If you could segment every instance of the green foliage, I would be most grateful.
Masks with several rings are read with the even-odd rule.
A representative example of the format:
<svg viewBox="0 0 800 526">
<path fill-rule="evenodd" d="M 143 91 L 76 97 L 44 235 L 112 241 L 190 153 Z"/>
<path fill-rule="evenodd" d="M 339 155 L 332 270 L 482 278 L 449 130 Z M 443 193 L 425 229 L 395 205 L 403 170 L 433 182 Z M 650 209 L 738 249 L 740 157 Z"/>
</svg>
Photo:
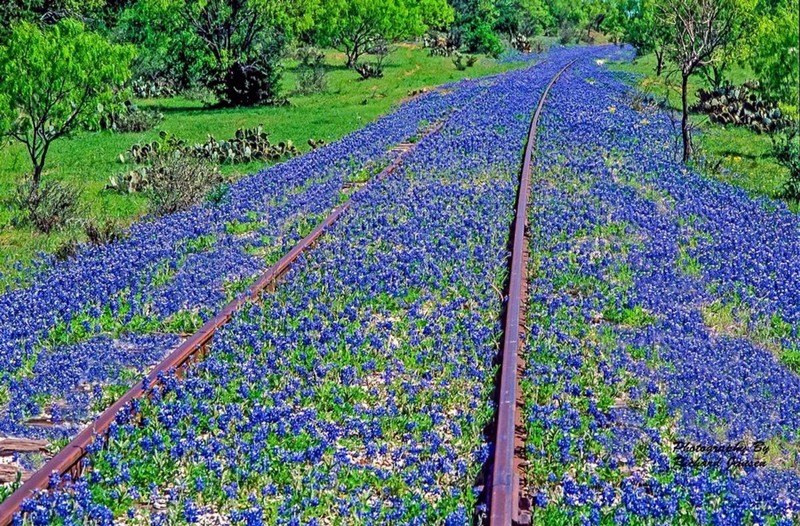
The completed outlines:
<svg viewBox="0 0 800 526">
<path fill-rule="evenodd" d="M 550 0 L 548 4 L 553 23 L 555 28 L 562 28 L 566 27 L 581 28 L 586 26 L 589 21 L 589 15 L 585 8 L 589 5 L 582 2 L 577 2 L 573 0 Z"/>
<path fill-rule="evenodd" d="M 190 157 L 219 164 L 228 164 L 249 163 L 255 161 L 277 161 L 298 155 L 300 151 L 291 141 L 272 143 L 261 125 L 254 128 L 239 128 L 231 139 L 219 141 L 209 134 L 205 143 L 190 145 L 183 139 L 164 131 L 160 132 L 160 140 L 141 145 L 135 144 L 124 154 L 119 157 L 124 162 L 128 159 L 138 164 L 151 162 L 161 157 L 183 158 Z M 118 187 L 112 181 L 112 186 Z"/>
<path fill-rule="evenodd" d="M 304 95 L 309 95 L 322 92 L 326 90 L 328 83 L 327 77 L 328 73 L 324 63 L 325 61 L 325 56 L 323 52 L 313 47 L 302 47 L 297 50 L 296 57 L 299 62 L 297 70 L 297 86 L 296 93 Z"/>
<path fill-rule="evenodd" d="M 284 52 L 287 41 L 294 31 L 307 29 L 310 25 L 310 13 L 314 11 L 316 0 L 242 0 L 238 1 L 212 0 L 140 0 L 123 17 L 123 34 L 138 35 L 137 39 L 148 52 L 149 58 L 138 65 L 140 74 L 152 76 L 169 70 L 172 65 L 177 66 L 177 80 L 185 87 L 196 81 L 212 90 L 217 96 L 221 104 L 233 106 L 263 104 L 278 101 L 281 75 L 280 60 Z"/>
<path fill-rule="evenodd" d="M 484 53 L 491 56 L 496 57 L 502 53 L 504 49 L 503 43 L 493 30 L 490 24 L 486 21 L 480 20 L 476 20 L 473 25 L 469 25 L 464 37 L 464 42 L 468 51 L 474 53 Z"/>
<path fill-rule="evenodd" d="M 129 65 L 133 55 L 132 47 L 111 44 L 97 34 L 85 30 L 83 24 L 70 20 L 65 20 L 45 30 L 23 21 L 15 27 L 6 45 L 0 49 L 0 131 L 25 145 L 32 164 L 32 189 L 38 188 L 50 144 L 55 140 L 68 135 L 76 129 L 87 125 L 96 118 L 98 105 L 110 101 L 113 95 L 113 89 L 127 81 L 130 75 Z"/>
<path fill-rule="evenodd" d="M 345 52 L 348 67 L 354 68 L 360 57 L 382 42 L 393 42 L 406 38 L 421 36 L 430 28 L 443 28 L 453 20 L 453 10 L 445 0 L 323 0 L 321 13 L 317 23 L 317 35 L 320 40 L 331 43 Z"/>
<path fill-rule="evenodd" d="M 134 103 L 128 100 L 120 104 L 111 104 L 108 108 L 102 105 L 98 106 L 99 117 L 98 128 L 109 130 L 120 133 L 144 132 L 151 129 L 164 119 L 162 112 L 141 109 Z"/>
<path fill-rule="evenodd" d="M 784 198 L 800 201 L 800 123 L 796 123 L 783 134 L 775 137 L 773 152 L 778 162 L 789 171 L 789 178 L 784 187 L 783 194 Z"/>
<path fill-rule="evenodd" d="M 146 98 L 152 96 L 173 95 L 175 91 L 186 89 L 200 82 L 201 74 L 209 67 L 208 58 L 180 15 L 179 2 L 172 0 L 139 0 L 122 12 L 115 31 L 118 38 L 136 45 L 140 51 L 133 63 L 132 67 L 136 78 L 133 84 L 134 91 L 139 97 Z"/>
<path fill-rule="evenodd" d="M 464 55 L 460 53 L 456 53 L 452 60 L 457 70 L 462 71 L 466 70 L 468 68 L 473 67 L 477 63 L 478 57 L 471 55 L 464 56 Z"/>
<path fill-rule="evenodd" d="M 759 27 L 753 49 L 752 64 L 766 95 L 772 98 L 800 108 L 800 79 L 800 66 L 799 61 L 800 43 L 800 5 L 797 0 L 790 0 L 773 14 L 762 17 L 759 21 Z"/>
<path fill-rule="evenodd" d="M 99 222 L 93 218 L 84 222 L 83 228 L 89 243 L 96 245 L 101 245 L 121 240 L 125 238 L 127 234 L 117 222 L 106 218 L 105 222 Z"/>
<path fill-rule="evenodd" d="M 93 25 L 102 26 L 104 17 L 105 0 L 4 0 L 0 5 L 0 20 L 4 21 L 0 27 L 0 42 L 4 41 L 11 33 L 12 27 L 18 23 L 24 22 L 47 25 L 54 24 L 65 18 L 70 18 L 93 22 Z"/>
<path fill-rule="evenodd" d="M 542 35 L 546 29 L 552 27 L 554 22 L 546 4 L 543 0 L 497 0 L 496 5 L 497 20 L 494 25 L 495 30 L 513 37 L 518 34 L 528 37 L 536 35 Z"/>
</svg>

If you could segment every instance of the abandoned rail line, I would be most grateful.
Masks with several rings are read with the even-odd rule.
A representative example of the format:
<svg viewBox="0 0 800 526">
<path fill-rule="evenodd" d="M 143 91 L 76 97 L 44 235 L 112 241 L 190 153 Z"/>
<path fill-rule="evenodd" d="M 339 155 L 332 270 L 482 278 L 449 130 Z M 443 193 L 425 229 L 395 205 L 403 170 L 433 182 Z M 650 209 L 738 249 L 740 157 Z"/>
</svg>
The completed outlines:
<svg viewBox="0 0 800 526">
<path fill-rule="evenodd" d="M 494 432 L 494 455 L 490 462 L 486 496 L 489 526 L 530 525 L 530 500 L 526 494 L 520 475 L 524 459 L 524 437 L 521 422 L 519 377 L 525 362 L 520 358 L 523 330 L 527 261 L 527 246 L 526 229 L 532 165 L 538 125 L 549 92 L 560 76 L 575 63 L 577 59 L 568 63 L 555 74 L 542 92 L 531 122 L 521 167 L 514 219 L 511 225 L 509 270 L 500 359 L 500 369 L 496 390 L 497 410 Z M 229 303 L 155 367 L 148 375 L 103 412 L 39 469 L 30 475 L 18 489 L 0 504 L 0 526 L 12 524 L 26 499 L 50 487 L 53 475 L 79 477 L 83 469 L 83 460 L 98 437 L 107 435 L 119 412 L 136 400 L 146 396 L 165 374 L 174 372 L 180 375 L 187 366 L 200 360 L 207 353 L 216 333 L 247 303 L 258 299 L 261 294 L 274 290 L 279 280 L 302 254 L 312 248 L 319 239 L 351 206 L 354 193 L 335 209 L 276 263 L 262 274 L 244 293 Z M 396 171 L 420 141 L 401 144 L 395 148 L 396 158 L 372 180 L 383 178 Z M 421 139 L 439 131 L 448 119 L 443 119 L 423 130 Z"/>
</svg>

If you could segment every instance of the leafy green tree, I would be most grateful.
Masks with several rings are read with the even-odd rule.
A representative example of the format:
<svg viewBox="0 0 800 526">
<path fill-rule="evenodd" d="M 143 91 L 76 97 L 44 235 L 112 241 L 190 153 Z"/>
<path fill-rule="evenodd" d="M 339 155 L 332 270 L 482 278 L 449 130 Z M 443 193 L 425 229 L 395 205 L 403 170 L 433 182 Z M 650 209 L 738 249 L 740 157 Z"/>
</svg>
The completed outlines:
<svg viewBox="0 0 800 526">
<path fill-rule="evenodd" d="M 112 44 L 96 33 L 85 30 L 84 25 L 69 18 L 44 29 L 26 22 L 20 22 L 13 29 L 8 41 L 0 50 L 0 132 L 25 145 L 32 164 L 31 192 L 37 192 L 49 149 L 53 141 L 65 136 L 97 117 L 97 106 L 111 100 L 114 88 L 123 85 L 130 76 L 130 62 L 134 54 L 133 47 Z"/>
<path fill-rule="evenodd" d="M 496 25 L 504 23 L 498 6 L 495 0 L 450 0 L 457 15 L 455 22 L 455 30 L 461 37 L 468 51 L 475 53 L 484 53 L 495 56 L 501 54 L 504 48 L 503 44 L 495 32 Z"/>
<path fill-rule="evenodd" d="M 3 0 L 0 4 L 0 41 L 4 41 L 10 35 L 11 29 L 16 23 L 24 21 L 32 23 L 47 25 L 55 23 L 65 18 L 72 18 L 80 20 L 92 26 L 100 25 L 106 5 L 105 0 Z"/>
<path fill-rule="evenodd" d="M 545 29 L 552 26 L 553 22 L 546 4 L 543 0 L 498 0 L 496 5 L 497 19 L 494 30 L 507 34 L 511 39 L 517 34 L 528 36 L 540 35 L 544 33 Z"/>
<path fill-rule="evenodd" d="M 554 29 L 559 29 L 568 27 L 579 28 L 586 27 L 589 21 L 588 14 L 586 10 L 586 3 L 573 0 L 549 0 L 548 4 L 554 25 Z"/>
<path fill-rule="evenodd" d="M 342 50 L 347 58 L 347 67 L 354 68 L 360 57 L 382 42 L 392 42 L 421 35 L 430 28 L 445 28 L 453 19 L 453 10 L 445 0 L 323 0 L 317 24 L 319 38 L 325 43 L 331 44 Z"/>
<path fill-rule="evenodd" d="M 186 89 L 199 83 L 203 74 L 210 67 L 205 54 L 189 27 L 185 24 L 177 3 L 171 0 L 140 0 L 121 12 L 115 31 L 116 39 L 134 44 L 139 51 L 132 65 L 134 76 L 140 79 L 167 79 L 179 89 Z"/>
<path fill-rule="evenodd" d="M 652 52 L 656 54 L 656 75 L 660 76 L 663 72 L 665 53 L 665 45 L 670 28 L 660 23 L 657 16 L 658 12 L 656 0 L 623 0 L 620 10 L 623 14 L 623 25 L 624 40 L 636 47 L 639 53 L 644 54 Z"/>
<path fill-rule="evenodd" d="M 278 99 L 281 74 L 280 63 L 287 42 L 295 32 L 309 29 L 318 0 L 139 0 L 122 18 L 121 28 L 123 35 L 139 35 L 136 40 L 145 49 L 146 59 L 138 64 L 142 71 L 169 71 L 170 66 L 176 68 L 183 80 L 198 78 L 201 83 L 215 92 L 221 104 L 235 106 L 269 103 Z"/>
<path fill-rule="evenodd" d="M 764 91 L 768 97 L 794 106 L 796 109 L 800 109 L 800 78 L 800 6 L 798 0 L 790 0 L 782 6 L 776 8 L 774 12 L 760 18 L 757 36 L 752 47 L 752 65 Z"/>
</svg>

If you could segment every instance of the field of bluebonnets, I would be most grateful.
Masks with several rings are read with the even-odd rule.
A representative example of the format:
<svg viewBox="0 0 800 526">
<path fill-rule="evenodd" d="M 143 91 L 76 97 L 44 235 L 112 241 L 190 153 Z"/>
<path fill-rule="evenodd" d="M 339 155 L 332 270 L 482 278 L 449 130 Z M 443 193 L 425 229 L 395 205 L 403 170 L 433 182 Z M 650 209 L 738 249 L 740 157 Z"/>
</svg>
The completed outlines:
<svg viewBox="0 0 800 526">
<path fill-rule="evenodd" d="M 225 302 L 241 291 L 344 198 L 343 183 L 367 179 L 391 159 L 390 147 L 443 119 L 442 131 L 421 139 L 398 173 L 365 186 L 350 209 L 269 295 L 248 306 L 217 334 L 208 357 L 119 415 L 107 442 L 96 442 L 83 477 L 24 505 L 32 524 L 454 524 L 481 521 L 478 476 L 492 449 L 486 429 L 494 414 L 492 399 L 508 253 L 507 244 L 522 150 L 538 97 L 554 73 L 575 57 L 579 60 L 553 87 L 540 126 L 530 214 L 531 236 L 524 391 L 528 462 L 525 483 L 534 497 L 534 524 L 793 524 L 800 509 L 797 438 L 800 430 L 800 379 L 793 370 L 800 354 L 800 222 L 784 205 L 705 179 L 679 163 L 670 115 L 647 103 L 603 65 L 606 59 L 630 56 L 629 48 L 599 47 L 552 51 L 529 68 L 478 81 L 462 82 L 405 103 L 394 113 L 336 143 L 240 181 L 225 200 L 134 227 L 129 241 L 87 249 L 66 263 L 45 263 L 35 275 L 0 297 L 0 434 L 68 438 Z M 703 453 L 699 448 L 722 445 L 733 450 Z M 31 419 L 51 421 L 54 427 L 30 426 Z"/>
<path fill-rule="evenodd" d="M 800 342 L 800 221 L 781 202 L 752 198 L 731 186 L 706 180 L 677 162 L 670 116 L 643 105 L 625 84 L 597 65 L 583 60 L 557 83 L 542 121 L 531 215 L 533 261 L 530 268 L 528 361 L 525 384 L 529 460 L 528 481 L 536 500 L 534 522 L 544 524 L 581 523 L 794 524 L 800 511 L 798 436 L 800 429 L 800 379 L 795 372 Z"/>
<path fill-rule="evenodd" d="M 110 403 L 178 343 L 180 336 L 194 331 L 228 300 L 243 292 L 261 272 L 270 266 L 346 197 L 345 183 L 365 180 L 391 161 L 390 147 L 415 135 L 421 127 L 444 117 L 486 87 L 477 83 L 465 83 L 456 94 L 431 93 L 407 104 L 394 113 L 332 145 L 235 183 L 221 202 L 204 204 L 191 210 L 133 226 L 128 240 L 100 247 L 86 246 L 78 256 L 66 262 L 45 262 L 29 279 L 0 297 L 0 435 L 56 438 L 73 435 L 92 414 Z M 53 427 L 24 425 L 31 420 L 54 423 Z"/>
</svg>

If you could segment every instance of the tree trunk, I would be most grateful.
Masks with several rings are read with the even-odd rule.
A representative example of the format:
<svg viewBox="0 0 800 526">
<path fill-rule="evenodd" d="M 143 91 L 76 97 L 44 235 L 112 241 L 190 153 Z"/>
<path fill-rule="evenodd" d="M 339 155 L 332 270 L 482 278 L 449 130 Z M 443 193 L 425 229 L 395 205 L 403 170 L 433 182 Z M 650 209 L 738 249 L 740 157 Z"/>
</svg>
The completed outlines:
<svg viewBox="0 0 800 526">
<path fill-rule="evenodd" d="M 44 162 L 42 162 L 34 165 L 34 166 L 30 191 L 33 193 L 37 192 L 40 185 L 41 178 L 44 166 Z"/>
<path fill-rule="evenodd" d="M 656 75 L 660 77 L 662 73 L 663 69 L 664 50 L 662 46 L 661 48 L 657 48 L 655 52 L 657 59 L 656 71 Z"/>
<path fill-rule="evenodd" d="M 691 137 L 689 127 L 688 94 L 688 75 L 682 72 L 682 89 L 681 93 L 682 105 L 682 118 L 681 127 L 683 143 L 683 162 L 687 163 L 691 156 Z"/>
<path fill-rule="evenodd" d="M 347 62 L 347 68 L 354 69 L 356 65 L 358 59 L 360 55 L 359 48 L 358 44 L 354 44 L 353 48 L 350 50 L 346 50 Z"/>
</svg>

